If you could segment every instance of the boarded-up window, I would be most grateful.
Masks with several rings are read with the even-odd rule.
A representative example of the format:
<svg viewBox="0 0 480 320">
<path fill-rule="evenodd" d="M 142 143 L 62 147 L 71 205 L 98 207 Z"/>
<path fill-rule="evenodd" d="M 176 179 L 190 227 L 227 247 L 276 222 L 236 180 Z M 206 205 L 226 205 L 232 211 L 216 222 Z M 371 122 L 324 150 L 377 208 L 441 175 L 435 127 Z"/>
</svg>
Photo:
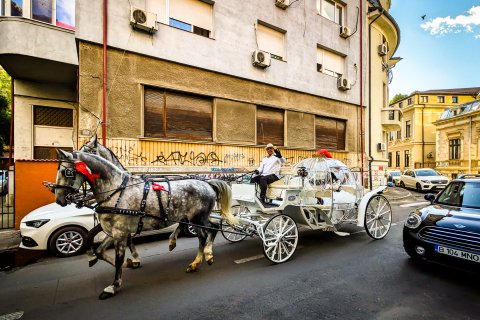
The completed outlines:
<svg viewBox="0 0 480 320">
<path fill-rule="evenodd" d="M 189 140 L 212 141 L 212 99 L 207 97 L 150 88 L 145 88 L 144 133 L 146 137 L 179 139 Z"/>
<path fill-rule="evenodd" d="M 346 128 L 346 121 L 326 118 L 322 117 L 316 117 L 315 121 L 316 139 L 316 147 L 331 150 L 345 150 Z"/>
<path fill-rule="evenodd" d="M 271 143 L 277 146 L 284 146 L 284 111 L 278 109 L 262 107 L 257 107 L 257 144 L 262 145 L 266 144 Z"/>
<path fill-rule="evenodd" d="M 52 126 L 59 127 L 73 127 L 73 110 L 71 109 L 56 108 L 52 107 L 34 106 L 34 125 Z"/>
</svg>

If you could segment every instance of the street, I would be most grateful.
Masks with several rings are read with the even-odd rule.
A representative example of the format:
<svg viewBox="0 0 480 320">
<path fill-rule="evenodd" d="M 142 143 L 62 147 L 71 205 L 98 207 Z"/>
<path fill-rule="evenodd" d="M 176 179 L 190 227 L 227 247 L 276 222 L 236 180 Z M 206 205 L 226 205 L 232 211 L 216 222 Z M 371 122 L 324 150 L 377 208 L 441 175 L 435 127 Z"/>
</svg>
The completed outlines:
<svg viewBox="0 0 480 320">
<path fill-rule="evenodd" d="M 480 307 L 479 276 L 429 263 L 415 263 L 409 259 L 402 247 L 402 222 L 410 211 L 425 202 L 422 195 L 413 192 L 410 198 L 391 202 L 394 218 L 391 230 L 383 240 L 372 241 L 361 228 L 349 226 L 341 230 L 351 232 L 350 236 L 340 237 L 332 233 L 301 230 L 298 249 L 289 262 L 273 266 L 263 257 L 260 239 L 251 237 L 237 244 L 227 243 L 219 232 L 214 247 L 215 263 L 210 267 L 204 262 L 196 273 L 188 274 L 184 271 L 196 254 L 197 239 L 180 238 L 174 252 L 168 252 L 168 239 L 164 236 L 158 241 L 137 244 L 143 265 L 139 270 L 124 269 L 122 290 L 114 297 L 104 301 L 98 300 L 98 296 L 104 287 L 110 284 L 114 276 L 114 268 L 102 261 L 90 269 L 85 255 L 63 259 L 47 256 L 35 263 L 0 274 L 0 319 L 158 319 L 415 319 L 478 319 Z"/>
</svg>

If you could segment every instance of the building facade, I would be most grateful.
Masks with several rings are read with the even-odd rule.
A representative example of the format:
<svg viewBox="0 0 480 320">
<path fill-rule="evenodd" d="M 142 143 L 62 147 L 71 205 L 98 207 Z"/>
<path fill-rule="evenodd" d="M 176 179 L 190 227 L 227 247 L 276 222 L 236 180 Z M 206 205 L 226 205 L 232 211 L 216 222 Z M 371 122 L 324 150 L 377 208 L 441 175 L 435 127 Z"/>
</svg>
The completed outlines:
<svg viewBox="0 0 480 320">
<path fill-rule="evenodd" d="M 0 63 L 14 79 L 14 142 L 16 159 L 47 159 L 55 157 L 55 148 L 77 149 L 96 132 L 130 170 L 142 172 L 149 171 L 163 172 L 215 167 L 221 170 L 257 166 L 264 154 L 263 146 L 269 142 L 277 145 L 291 164 L 311 155 L 317 148 L 325 148 L 348 165 L 361 171 L 385 163 L 386 153 L 376 147 L 386 140 L 379 111 L 387 105 L 389 68 L 399 60 L 392 57 L 399 43 L 399 30 L 389 13 L 390 1 L 352 1 L 348 2 L 323 0 L 298 2 L 267 0 L 256 1 L 166 0 L 134 0 L 123 3 L 84 0 L 73 1 L 61 0 L 38 1 L 2 0 L 0 23 Z M 378 176 L 366 176 L 378 182 Z"/>
<path fill-rule="evenodd" d="M 438 120 L 433 123 L 436 128 L 436 141 L 437 145 L 436 156 L 436 169 L 443 174 L 453 179 L 462 174 L 480 174 L 480 152 L 479 148 L 480 128 L 480 100 L 475 100 L 448 109 L 444 111 Z"/>
<path fill-rule="evenodd" d="M 416 91 L 407 97 L 396 102 L 389 107 L 400 110 L 401 114 L 401 130 L 389 131 L 388 144 L 388 156 L 390 168 L 403 170 L 416 168 L 436 168 L 438 160 L 437 157 L 437 147 L 442 148 L 438 142 L 435 122 L 439 119 L 446 109 L 474 100 L 480 91 L 479 87 L 472 88 L 446 89 L 438 90 Z"/>
</svg>

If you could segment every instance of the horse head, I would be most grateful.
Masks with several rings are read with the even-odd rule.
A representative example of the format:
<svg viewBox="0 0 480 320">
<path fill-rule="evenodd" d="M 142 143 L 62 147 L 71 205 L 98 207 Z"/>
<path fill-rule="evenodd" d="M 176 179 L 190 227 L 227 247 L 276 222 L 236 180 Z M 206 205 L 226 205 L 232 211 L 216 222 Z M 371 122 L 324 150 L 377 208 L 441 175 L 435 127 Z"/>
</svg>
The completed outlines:
<svg viewBox="0 0 480 320">
<path fill-rule="evenodd" d="M 116 166 L 122 170 L 126 171 L 125 167 L 121 163 L 114 153 L 110 149 L 103 145 L 99 143 L 97 138 L 97 134 L 94 134 L 87 143 L 84 144 L 79 150 L 85 152 L 92 154 L 97 155 L 111 162 Z"/>
</svg>

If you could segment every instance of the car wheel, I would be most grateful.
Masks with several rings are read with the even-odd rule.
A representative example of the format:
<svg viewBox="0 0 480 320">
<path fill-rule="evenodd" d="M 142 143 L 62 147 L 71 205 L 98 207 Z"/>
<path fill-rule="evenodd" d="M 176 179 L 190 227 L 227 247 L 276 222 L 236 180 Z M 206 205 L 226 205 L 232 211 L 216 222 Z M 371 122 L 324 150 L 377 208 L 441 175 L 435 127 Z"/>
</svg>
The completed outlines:
<svg viewBox="0 0 480 320">
<path fill-rule="evenodd" d="M 405 188 L 405 185 L 403 181 L 400 182 L 400 187 Z"/>
<path fill-rule="evenodd" d="M 422 193 L 420 192 L 424 192 L 423 191 L 422 187 L 420 183 L 418 183 L 417 182 L 416 187 L 417 192 Z"/>
<path fill-rule="evenodd" d="M 197 231 L 197 227 L 193 226 L 194 225 L 185 224 L 183 229 L 184 233 L 187 237 L 197 237 L 198 235 Z"/>
<path fill-rule="evenodd" d="M 87 233 L 83 228 L 76 226 L 68 226 L 60 229 L 54 232 L 50 238 L 49 243 L 49 251 L 53 254 L 60 257 L 68 257 L 77 255 L 81 253 L 85 250 L 86 245 Z"/>
</svg>

